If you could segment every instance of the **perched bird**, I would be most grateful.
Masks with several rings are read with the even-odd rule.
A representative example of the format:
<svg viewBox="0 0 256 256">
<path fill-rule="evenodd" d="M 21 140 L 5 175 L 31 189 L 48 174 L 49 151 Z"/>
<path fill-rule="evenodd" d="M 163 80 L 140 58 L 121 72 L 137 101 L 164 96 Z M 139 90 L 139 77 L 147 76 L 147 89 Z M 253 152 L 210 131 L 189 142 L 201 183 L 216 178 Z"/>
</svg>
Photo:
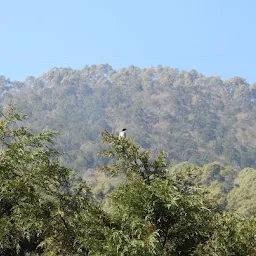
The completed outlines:
<svg viewBox="0 0 256 256">
<path fill-rule="evenodd" d="M 124 128 L 120 131 L 119 136 L 119 138 L 123 138 L 122 137 L 126 138 L 126 130 L 128 129 Z"/>
</svg>

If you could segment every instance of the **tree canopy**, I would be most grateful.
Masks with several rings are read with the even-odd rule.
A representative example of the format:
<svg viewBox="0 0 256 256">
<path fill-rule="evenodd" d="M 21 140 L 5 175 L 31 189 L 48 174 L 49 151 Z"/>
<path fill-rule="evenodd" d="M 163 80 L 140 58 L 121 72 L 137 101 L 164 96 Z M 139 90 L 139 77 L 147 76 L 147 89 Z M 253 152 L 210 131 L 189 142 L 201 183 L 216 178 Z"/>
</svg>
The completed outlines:
<svg viewBox="0 0 256 256">
<path fill-rule="evenodd" d="M 215 178 L 220 184 L 223 193 L 237 189 L 229 186 L 233 177 L 232 171 L 216 163 L 201 167 L 202 177 L 197 179 L 188 175 L 188 168 L 197 168 L 186 164 L 172 167 L 170 171 L 166 153 L 161 151 L 154 158 L 150 151 L 136 144 L 132 138 L 118 138 L 113 134 L 106 131 L 102 133 L 102 141 L 106 145 L 100 156 L 110 158 L 98 170 L 113 176 L 123 174 L 123 179 L 109 193 L 102 198 L 97 197 L 91 188 L 70 169 L 59 163 L 59 153 L 54 149 L 56 141 L 54 140 L 55 132 L 49 131 L 34 133 L 24 125 L 26 116 L 18 115 L 10 105 L 1 115 L 0 128 L 1 153 L 0 158 L 0 207 L 0 254 L 4 256 L 24 255 L 29 256 L 82 255 L 105 256 L 156 255 L 255 255 L 256 242 L 255 235 L 256 228 L 254 214 L 247 218 L 240 217 L 224 211 L 219 206 L 218 200 L 208 196 L 207 189 L 196 184 L 206 185 L 211 184 Z M 244 179 L 247 174 L 252 175 L 253 170 L 245 169 L 237 178 L 237 182 Z M 224 173 L 231 174 L 226 176 L 228 180 L 223 180 Z"/>
<path fill-rule="evenodd" d="M 23 82 L 11 81 L 2 77 L 0 81 L 1 104 L 5 105 L 11 100 L 17 104 L 21 112 L 29 116 L 28 126 L 37 132 L 50 129 L 60 131 L 62 136 L 58 137 L 58 147 L 69 154 L 65 159 L 65 164 L 69 164 L 75 170 L 86 176 L 86 171 L 102 164 L 96 154 L 101 148 L 100 138 L 99 134 L 105 129 L 113 133 L 117 133 L 124 127 L 128 128 L 128 134 L 132 137 L 136 138 L 136 142 L 156 154 L 161 149 L 168 151 L 168 160 L 179 162 L 187 161 L 197 165 L 202 165 L 215 161 L 241 169 L 248 167 L 255 168 L 256 140 L 255 132 L 256 128 L 255 85 L 249 86 L 243 78 L 236 77 L 226 80 L 222 80 L 218 77 L 206 77 L 194 70 L 188 72 L 161 66 L 141 69 L 133 66 L 116 70 L 107 64 L 87 66 L 80 70 L 76 70 L 69 68 L 55 68 L 37 78 L 29 77 Z"/>
</svg>

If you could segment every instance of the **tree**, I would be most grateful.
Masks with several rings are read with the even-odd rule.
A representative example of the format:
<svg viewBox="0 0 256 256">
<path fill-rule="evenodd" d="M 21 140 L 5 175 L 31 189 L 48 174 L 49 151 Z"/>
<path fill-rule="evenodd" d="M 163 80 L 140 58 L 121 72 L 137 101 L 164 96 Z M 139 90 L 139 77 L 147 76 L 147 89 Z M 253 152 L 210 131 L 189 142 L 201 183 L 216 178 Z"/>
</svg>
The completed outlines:
<svg viewBox="0 0 256 256">
<path fill-rule="evenodd" d="M 205 244 L 201 244 L 197 249 L 195 255 L 202 256 L 206 255 L 213 256 L 219 255 L 224 256 L 236 255 L 237 256 L 243 256 L 245 255 L 252 256 L 256 254 L 256 241 L 255 237 L 256 223 L 255 218 L 251 220 L 240 218 L 236 216 L 224 215 L 216 222 L 216 227 L 214 232 L 211 238 Z"/>
<path fill-rule="evenodd" d="M 1 143 L 0 164 L 0 227 L 1 231 L 0 238 L 0 254 L 4 256 L 17 255 L 24 255 L 30 252 L 47 255 L 78 255 L 79 252 L 86 255 L 93 246 L 91 241 L 94 233 L 92 232 L 97 232 L 97 228 L 92 228 L 93 225 L 97 225 L 97 220 L 92 221 L 93 215 L 98 217 L 97 213 L 101 213 L 97 205 L 93 200 L 85 183 L 77 180 L 71 170 L 60 165 L 57 158 L 59 153 L 50 147 L 56 132 L 45 132 L 38 134 L 33 134 L 25 127 L 17 124 L 27 117 L 15 113 L 12 105 L 9 105 L 7 109 L 1 114 L 0 127 L 0 139 Z M 80 225 L 84 225 L 82 229 Z"/>
<path fill-rule="evenodd" d="M 251 217 L 255 215 L 256 209 L 256 203 L 255 205 L 256 195 L 255 185 L 256 175 L 256 170 L 251 168 L 246 168 L 242 170 L 234 181 L 235 185 L 228 195 L 227 200 L 228 200 L 228 204 L 227 206 L 229 211 L 235 213 L 239 214 L 243 216 Z"/>
<path fill-rule="evenodd" d="M 90 188 L 69 169 L 59 164 L 58 157 L 59 153 L 53 149 L 54 132 L 33 133 L 21 123 L 26 117 L 18 114 L 14 111 L 13 106 L 9 106 L 1 115 L 0 129 L 0 255 L 7 256 L 21 255 L 66 256 L 72 255 L 77 256 L 107 256 L 111 255 L 115 256 L 188 255 L 255 255 L 255 220 L 243 219 L 221 212 L 209 198 L 202 188 L 196 186 L 188 179 L 185 167 L 172 175 L 167 170 L 168 165 L 165 152 L 160 152 L 154 161 L 150 152 L 139 147 L 131 138 L 119 138 L 105 131 L 102 135 L 104 141 L 108 146 L 101 155 L 110 157 L 110 161 L 99 169 L 110 175 L 121 175 L 122 179 L 103 200 L 97 201 Z M 202 175 L 203 181 L 210 183 L 214 176 L 221 182 L 226 171 L 232 180 L 233 172 L 222 168 L 217 162 L 200 169 L 195 167 Z"/>
<path fill-rule="evenodd" d="M 177 174 L 178 176 L 182 175 L 182 179 L 193 186 L 199 186 L 203 188 L 207 191 L 207 195 L 206 195 L 209 199 L 213 199 L 218 205 L 222 209 L 226 209 L 227 199 L 228 194 L 234 186 L 234 180 L 237 174 L 235 170 L 229 166 L 224 166 L 217 162 L 210 163 L 205 165 L 201 167 L 186 162 L 182 163 L 172 166 L 168 171 L 170 176 L 175 177 Z"/>
<path fill-rule="evenodd" d="M 107 197 L 105 205 L 106 210 L 111 217 L 116 221 L 122 223 L 119 233 L 119 244 L 114 246 L 126 252 L 124 248 L 129 248 L 127 253 L 122 255 L 191 255 L 198 245 L 205 242 L 210 236 L 214 229 L 214 222 L 216 210 L 205 198 L 202 190 L 189 185 L 182 178 L 182 176 L 173 179 L 165 173 L 167 168 L 166 155 L 164 152 L 160 152 L 155 161 L 150 159 L 150 152 L 142 149 L 134 143 L 132 139 L 119 138 L 105 131 L 103 134 L 103 141 L 109 145 L 110 149 L 103 151 L 103 155 L 112 158 L 112 162 L 108 166 L 103 166 L 99 169 L 114 175 L 122 173 L 127 178 Z M 128 242 L 131 247 L 126 247 Z M 126 237 L 122 241 L 121 237 Z"/>
</svg>

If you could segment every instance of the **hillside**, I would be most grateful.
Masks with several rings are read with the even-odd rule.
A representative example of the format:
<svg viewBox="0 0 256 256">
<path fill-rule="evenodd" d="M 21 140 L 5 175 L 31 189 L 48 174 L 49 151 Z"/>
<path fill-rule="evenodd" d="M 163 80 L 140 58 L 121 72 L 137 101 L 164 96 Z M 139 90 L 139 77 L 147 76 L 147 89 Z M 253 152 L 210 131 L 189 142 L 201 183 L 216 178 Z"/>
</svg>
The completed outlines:
<svg viewBox="0 0 256 256">
<path fill-rule="evenodd" d="M 255 186 L 256 169 L 246 168 L 237 176 L 235 171 L 216 162 L 200 167 L 187 163 L 174 166 L 169 170 L 165 152 L 160 152 L 154 160 L 150 156 L 150 150 L 144 150 L 130 138 L 119 138 L 106 131 L 102 132 L 102 141 L 108 148 L 101 152 L 101 157 L 113 159 L 106 165 L 102 165 L 94 171 L 102 171 L 111 175 L 124 176 L 118 185 L 113 187 L 106 197 L 103 190 L 96 190 L 74 173 L 71 169 L 61 165 L 58 159 L 59 153 L 55 151 L 50 143 L 56 134 L 49 131 L 33 134 L 23 123 L 25 117 L 13 111 L 11 103 L 0 116 L 0 143 L 1 147 L 0 162 L 0 227 L 1 231 L 0 242 L 0 256 L 51 256 L 56 255 L 65 256 L 69 255 L 94 256 L 136 256 L 140 255 L 147 256 L 181 255 L 186 256 L 213 256 L 248 255 L 255 256 L 256 250 Z"/>
<path fill-rule="evenodd" d="M 224 81 L 217 77 L 206 77 L 194 70 L 187 72 L 160 66 L 153 68 L 141 69 L 133 66 L 119 70 L 115 70 L 109 65 L 85 66 L 82 70 L 74 70 L 70 68 L 55 68 L 37 78 L 29 77 L 23 82 L 9 80 L 4 77 L 0 77 L 1 106 L 6 105 L 10 100 L 18 106 L 19 112 L 26 114 L 30 117 L 28 125 L 35 131 L 40 131 L 50 129 L 60 131 L 61 135 L 57 145 L 68 154 L 65 158 L 65 162 L 81 173 L 98 166 L 102 160 L 98 158 L 97 153 L 101 148 L 100 139 L 100 133 L 105 129 L 116 134 L 123 127 L 128 128 L 128 135 L 135 138 L 135 141 L 144 147 L 150 149 L 156 154 L 162 149 L 167 151 L 169 160 L 175 162 L 189 161 L 194 164 L 202 165 L 214 161 L 218 161 L 239 169 L 247 167 L 256 168 L 256 108 L 255 104 L 256 96 L 256 84 L 250 85 L 246 83 L 245 79 L 237 77 Z"/>
</svg>

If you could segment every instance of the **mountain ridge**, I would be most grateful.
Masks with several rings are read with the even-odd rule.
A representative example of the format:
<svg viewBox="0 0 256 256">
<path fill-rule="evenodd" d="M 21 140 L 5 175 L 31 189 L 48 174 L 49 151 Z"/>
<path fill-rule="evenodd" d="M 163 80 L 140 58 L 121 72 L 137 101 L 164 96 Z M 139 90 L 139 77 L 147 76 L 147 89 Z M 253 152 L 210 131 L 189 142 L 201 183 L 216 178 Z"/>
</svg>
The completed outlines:
<svg viewBox="0 0 256 256">
<path fill-rule="evenodd" d="M 201 165 L 215 161 L 219 161 L 225 164 L 230 164 L 240 169 L 246 167 L 256 167 L 254 157 L 256 153 L 256 108 L 254 102 L 256 98 L 256 84 L 249 85 L 244 78 L 236 77 L 226 80 L 222 80 L 218 77 L 206 77 L 194 70 L 188 72 L 162 66 L 146 68 L 140 68 L 133 66 L 116 70 L 107 64 L 87 66 L 80 70 L 76 70 L 69 68 L 54 68 L 37 78 L 29 77 L 23 82 L 8 80 L 1 76 L 0 81 L 1 105 L 6 105 L 11 99 L 18 107 L 19 111 L 30 116 L 29 125 L 33 130 L 50 129 L 60 131 L 62 135 L 58 142 L 60 146 L 69 156 L 65 161 L 70 162 L 72 167 L 82 173 L 89 169 L 97 167 L 100 161 L 97 156 L 97 152 L 101 147 L 99 134 L 105 129 L 116 134 L 124 126 L 128 128 L 128 135 L 135 138 L 138 143 L 154 152 L 164 149 L 169 153 L 169 160 L 179 162 L 188 161 L 192 163 Z"/>
</svg>

